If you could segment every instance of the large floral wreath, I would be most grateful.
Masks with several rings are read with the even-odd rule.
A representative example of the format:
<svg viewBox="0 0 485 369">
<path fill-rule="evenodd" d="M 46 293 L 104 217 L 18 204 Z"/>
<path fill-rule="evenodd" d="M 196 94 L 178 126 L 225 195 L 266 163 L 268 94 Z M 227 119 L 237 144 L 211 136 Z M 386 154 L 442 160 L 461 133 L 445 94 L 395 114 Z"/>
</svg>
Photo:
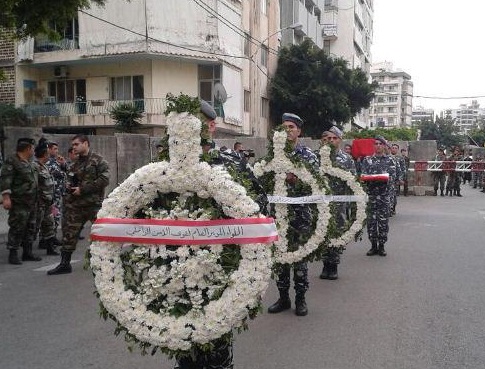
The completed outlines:
<svg viewBox="0 0 485 369">
<path fill-rule="evenodd" d="M 117 331 L 125 333 L 127 340 L 139 345 L 145 350 L 150 347 L 157 348 L 170 355 L 178 355 L 195 347 L 210 350 L 212 341 L 230 333 L 233 328 L 245 327 L 247 319 L 255 316 L 261 304 L 261 297 L 267 288 L 271 271 L 271 249 L 266 244 L 220 245 L 195 245 L 175 246 L 96 241 L 90 245 L 90 264 L 95 277 L 95 284 L 104 316 L 112 318 L 118 325 Z M 223 167 L 211 167 L 208 163 L 200 161 L 200 120 L 187 113 L 171 113 L 167 120 L 169 139 L 170 160 L 149 164 L 137 170 L 108 196 L 98 214 L 98 218 L 133 218 L 210 220 L 225 218 L 261 218 L 258 205 L 247 195 L 244 187 L 234 182 Z"/>
<path fill-rule="evenodd" d="M 307 163 L 297 157 L 287 155 L 290 150 L 287 146 L 287 133 L 281 129 L 274 132 L 270 155 L 254 164 L 254 174 L 265 184 L 265 189 L 271 194 L 273 198 L 288 199 L 288 188 L 285 184 L 286 173 L 291 172 L 297 176 L 301 184 L 307 188 L 307 196 L 302 197 L 302 201 L 312 204 L 316 210 L 312 226 L 313 230 L 296 249 L 289 246 L 289 229 L 290 217 L 287 204 L 284 200 L 274 204 L 276 219 L 280 236 L 278 241 L 274 243 L 274 260 L 277 264 L 294 263 L 303 260 L 313 260 L 320 259 L 327 248 L 332 247 L 340 249 L 353 240 L 361 230 L 366 219 L 366 205 L 367 197 L 364 190 L 353 174 L 344 170 L 333 166 L 330 157 L 331 150 L 329 146 L 325 145 L 320 148 L 319 152 L 321 160 L 318 172 L 314 171 Z M 331 179 L 336 179 L 344 183 L 353 195 L 343 200 L 356 203 L 356 208 L 352 218 L 345 230 L 337 229 L 331 219 L 330 203 L 335 197 L 331 193 L 328 183 Z"/>
</svg>

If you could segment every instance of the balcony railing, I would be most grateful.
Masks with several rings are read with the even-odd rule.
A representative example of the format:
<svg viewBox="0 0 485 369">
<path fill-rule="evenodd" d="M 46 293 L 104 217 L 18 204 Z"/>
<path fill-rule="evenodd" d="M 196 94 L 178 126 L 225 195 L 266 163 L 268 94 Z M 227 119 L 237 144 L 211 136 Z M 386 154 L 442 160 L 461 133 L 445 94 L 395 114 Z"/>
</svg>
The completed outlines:
<svg viewBox="0 0 485 369">
<path fill-rule="evenodd" d="M 163 114 L 166 108 L 166 100 L 163 98 L 146 98 L 148 99 L 125 100 L 102 100 L 104 99 L 64 103 L 59 103 L 50 101 L 42 104 L 26 104 L 21 107 L 28 117 L 61 117 L 79 115 L 109 115 L 111 109 L 121 103 L 132 103 L 140 107 L 143 112 L 147 114 Z"/>
<path fill-rule="evenodd" d="M 79 43 L 77 39 L 69 39 L 65 38 L 60 40 L 38 39 L 36 37 L 34 47 L 34 52 L 49 52 L 66 50 L 70 50 L 79 49 Z"/>
</svg>

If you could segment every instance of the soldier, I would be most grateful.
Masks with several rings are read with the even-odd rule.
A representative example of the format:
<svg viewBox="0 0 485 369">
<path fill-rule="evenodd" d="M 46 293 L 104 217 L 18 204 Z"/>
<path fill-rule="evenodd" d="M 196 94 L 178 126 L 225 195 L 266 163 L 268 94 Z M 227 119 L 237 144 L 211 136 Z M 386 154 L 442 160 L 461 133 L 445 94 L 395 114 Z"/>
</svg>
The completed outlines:
<svg viewBox="0 0 485 369">
<path fill-rule="evenodd" d="M 235 172 L 242 173 L 248 178 L 252 191 L 247 191 L 254 194 L 258 194 L 255 200 L 260 206 L 261 212 L 264 213 L 267 200 L 262 188 L 257 182 L 243 157 L 232 150 L 221 151 L 216 148 L 213 139 L 216 129 L 216 119 L 217 115 L 213 107 L 204 100 L 200 100 L 201 122 L 208 127 L 207 136 L 201 138 L 202 151 L 211 166 L 223 165 L 228 169 L 233 169 Z M 228 339 L 221 337 L 213 342 L 213 349 L 210 351 L 204 351 L 194 350 L 191 356 L 177 358 L 177 365 L 175 369 L 233 369 L 233 338 L 231 333 Z M 227 171 L 232 172 L 232 170 Z"/>
<path fill-rule="evenodd" d="M 340 129 L 333 125 L 326 133 L 326 142 L 328 142 L 336 149 L 331 153 L 332 162 L 335 166 L 348 171 L 355 175 L 356 173 L 355 163 L 352 157 L 341 149 L 341 145 L 343 133 Z M 323 268 L 319 278 L 333 280 L 338 279 L 338 265 L 340 262 L 340 255 L 342 250 L 330 246 L 325 252 L 322 259 L 323 263 Z M 338 229 L 343 229 L 348 221 L 347 213 L 350 208 L 349 203 L 335 203 L 336 215 L 336 224 Z M 330 184 L 333 194 L 342 195 L 348 194 L 346 186 L 340 182 L 330 181 Z"/>
<path fill-rule="evenodd" d="M 444 171 L 436 171 L 432 173 L 432 174 L 434 185 L 434 196 L 437 196 L 438 188 L 440 191 L 440 196 L 444 196 L 445 183 L 446 179 L 446 172 Z M 434 157 L 434 161 L 445 161 L 448 159 L 447 158 L 444 151 L 444 147 L 439 147 L 436 156 Z M 448 196 L 448 190 L 447 188 L 446 193 Z"/>
<path fill-rule="evenodd" d="M 22 264 L 18 256 L 18 248 L 23 247 L 22 261 L 39 261 L 42 259 L 32 253 L 32 246 L 35 236 L 36 209 L 38 186 L 38 173 L 31 160 L 34 153 L 35 140 L 28 138 L 20 138 L 17 142 L 16 153 L 6 159 L 1 171 L 0 189 L 2 194 L 4 209 L 9 211 L 8 223 L 9 227 L 7 245 L 9 252 L 8 263 L 16 265 Z"/>
<path fill-rule="evenodd" d="M 73 272 L 70 263 L 72 254 L 75 250 L 79 235 L 84 225 L 88 221 L 94 221 L 104 199 L 105 189 L 109 183 L 109 166 L 102 156 L 92 151 L 87 136 L 80 134 L 73 137 L 72 142 L 73 152 L 78 155 L 77 159 L 72 165 L 68 174 L 66 193 L 63 200 L 62 221 L 62 227 L 63 239 L 61 251 L 61 262 L 57 267 L 47 272 L 48 275 L 64 274 Z"/>
<path fill-rule="evenodd" d="M 54 179 L 54 197 L 53 201 L 54 209 L 54 237 L 53 241 L 57 247 L 61 242 L 56 238 L 58 226 L 61 222 L 62 214 L 61 215 L 62 203 L 62 198 L 65 194 L 66 178 L 66 168 L 67 166 L 65 158 L 59 155 L 58 145 L 56 142 L 50 141 L 48 144 L 48 151 L 49 157 L 46 166 Z M 44 243 L 39 243 L 39 248 L 45 248 Z"/>
<path fill-rule="evenodd" d="M 41 138 L 35 150 L 36 161 L 34 162 L 38 171 L 38 187 L 39 191 L 38 196 L 37 211 L 35 235 L 39 235 L 39 248 L 47 250 L 47 255 L 60 255 L 55 249 L 56 245 L 55 240 L 55 224 L 53 212 L 55 191 L 54 179 L 46 165 L 49 159 L 48 146 L 47 140 Z"/>
<path fill-rule="evenodd" d="M 290 265 L 285 263 L 281 267 L 281 272 L 278 274 L 277 285 L 279 292 L 279 299 L 267 309 L 269 313 L 278 313 L 291 308 L 291 301 L 289 297 L 290 279 L 290 271 L 293 266 L 293 278 L 296 295 L 295 304 L 295 314 L 299 316 L 304 316 L 308 314 L 307 305 L 305 299 L 305 294 L 308 289 L 308 270 L 306 262 L 302 261 Z M 282 125 L 287 131 L 287 139 L 293 150 L 292 155 L 298 157 L 307 162 L 318 171 L 318 158 L 310 149 L 299 142 L 299 137 L 302 130 L 303 120 L 298 116 L 291 113 L 284 113 L 282 117 Z M 312 219 L 312 210 L 308 205 L 302 204 L 291 205 L 295 216 L 290 221 L 289 227 L 295 230 L 294 235 L 307 233 L 311 231 Z M 297 184 L 298 178 L 292 173 L 287 173 L 286 178 L 287 186 L 294 191 Z M 288 242 L 290 246 L 296 247 L 298 244 L 298 239 L 293 239 Z"/>
<path fill-rule="evenodd" d="M 399 195 L 400 190 L 400 186 L 404 183 L 404 174 L 406 170 L 405 163 L 403 158 L 397 154 L 399 151 L 399 144 L 391 144 L 391 155 L 394 159 L 396 164 L 396 178 L 394 182 L 393 194 L 391 206 L 391 215 L 396 214 L 397 198 Z"/>
<path fill-rule="evenodd" d="M 446 186 L 446 194 L 450 196 L 455 195 L 459 197 L 463 197 L 460 192 L 461 176 L 462 175 L 458 172 L 454 170 L 449 172 L 448 176 L 448 180 Z M 454 147 L 451 156 L 446 160 L 451 161 L 459 161 L 462 159 L 460 147 Z"/>
<path fill-rule="evenodd" d="M 390 202 L 390 195 L 393 187 L 392 178 L 396 178 L 396 169 L 394 161 L 390 156 L 385 154 L 385 148 L 388 142 L 381 136 L 377 136 L 374 143 L 375 147 L 375 154 L 364 158 L 362 162 L 362 176 L 368 179 L 365 183 L 366 191 L 368 195 L 368 209 L 367 228 L 369 240 L 371 241 L 371 248 L 367 253 L 368 256 L 377 255 L 386 256 L 385 245 L 388 239 Z M 381 180 L 387 176 L 388 174 L 388 180 Z M 378 175 L 374 177 L 371 175 Z"/>
<path fill-rule="evenodd" d="M 410 164 L 410 160 L 406 149 L 404 148 L 402 149 L 401 150 L 401 155 L 404 161 L 404 166 L 403 185 L 403 194 L 404 196 L 408 196 L 408 171 Z"/>
</svg>

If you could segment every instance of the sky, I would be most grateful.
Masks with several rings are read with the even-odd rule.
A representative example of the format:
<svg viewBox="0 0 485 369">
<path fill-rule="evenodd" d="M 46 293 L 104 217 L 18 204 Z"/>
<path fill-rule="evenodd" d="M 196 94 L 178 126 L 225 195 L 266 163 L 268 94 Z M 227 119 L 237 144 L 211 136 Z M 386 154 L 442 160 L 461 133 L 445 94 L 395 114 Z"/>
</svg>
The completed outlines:
<svg viewBox="0 0 485 369">
<path fill-rule="evenodd" d="M 435 114 L 446 108 L 458 108 L 460 104 L 470 104 L 473 96 L 484 96 L 475 99 L 479 101 L 480 107 L 485 108 L 485 0 L 462 0 L 458 1 L 438 0 L 374 0 L 374 29 L 373 44 L 371 50 L 373 63 L 385 61 L 392 62 L 395 69 L 399 69 L 411 75 L 414 87 L 413 109 L 419 106 L 435 109 Z M 464 99 L 437 99 L 436 97 L 471 97 Z M 430 99 L 417 96 L 434 97 Z"/>
</svg>

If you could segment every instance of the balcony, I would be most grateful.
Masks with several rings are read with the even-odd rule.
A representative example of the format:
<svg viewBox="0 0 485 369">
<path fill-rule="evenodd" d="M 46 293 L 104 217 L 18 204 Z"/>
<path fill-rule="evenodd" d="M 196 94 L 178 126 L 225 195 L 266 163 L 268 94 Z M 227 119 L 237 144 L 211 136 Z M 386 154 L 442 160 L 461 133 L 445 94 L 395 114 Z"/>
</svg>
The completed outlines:
<svg viewBox="0 0 485 369">
<path fill-rule="evenodd" d="M 49 97 L 44 104 L 26 104 L 20 107 L 34 123 L 38 122 L 48 126 L 75 126 L 98 125 L 106 126 L 114 124 L 109 116 L 111 109 L 121 103 L 132 103 L 141 108 L 144 113 L 143 124 L 160 124 L 164 119 L 164 112 L 166 108 L 166 100 L 163 98 L 153 98 L 130 100 L 91 100 L 75 102 L 65 102 L 61 103 L 53 101 Z"/>
<path fill-rule="evenodd" d="M 323 24 L 323 36 L 325 40 L 329 40 L 336 39 L 338 36 L 338 29 L 337 24 Z"/>
<path fill-rule="evenodd" d="M 79 49 L 79 43 L 77 39 L 70 39 L 66 38 L 56 41 L 44 38 L 36 38 L 34 45 L 34 52 L 45 52 L 62 51 Z"/>
</svg>

